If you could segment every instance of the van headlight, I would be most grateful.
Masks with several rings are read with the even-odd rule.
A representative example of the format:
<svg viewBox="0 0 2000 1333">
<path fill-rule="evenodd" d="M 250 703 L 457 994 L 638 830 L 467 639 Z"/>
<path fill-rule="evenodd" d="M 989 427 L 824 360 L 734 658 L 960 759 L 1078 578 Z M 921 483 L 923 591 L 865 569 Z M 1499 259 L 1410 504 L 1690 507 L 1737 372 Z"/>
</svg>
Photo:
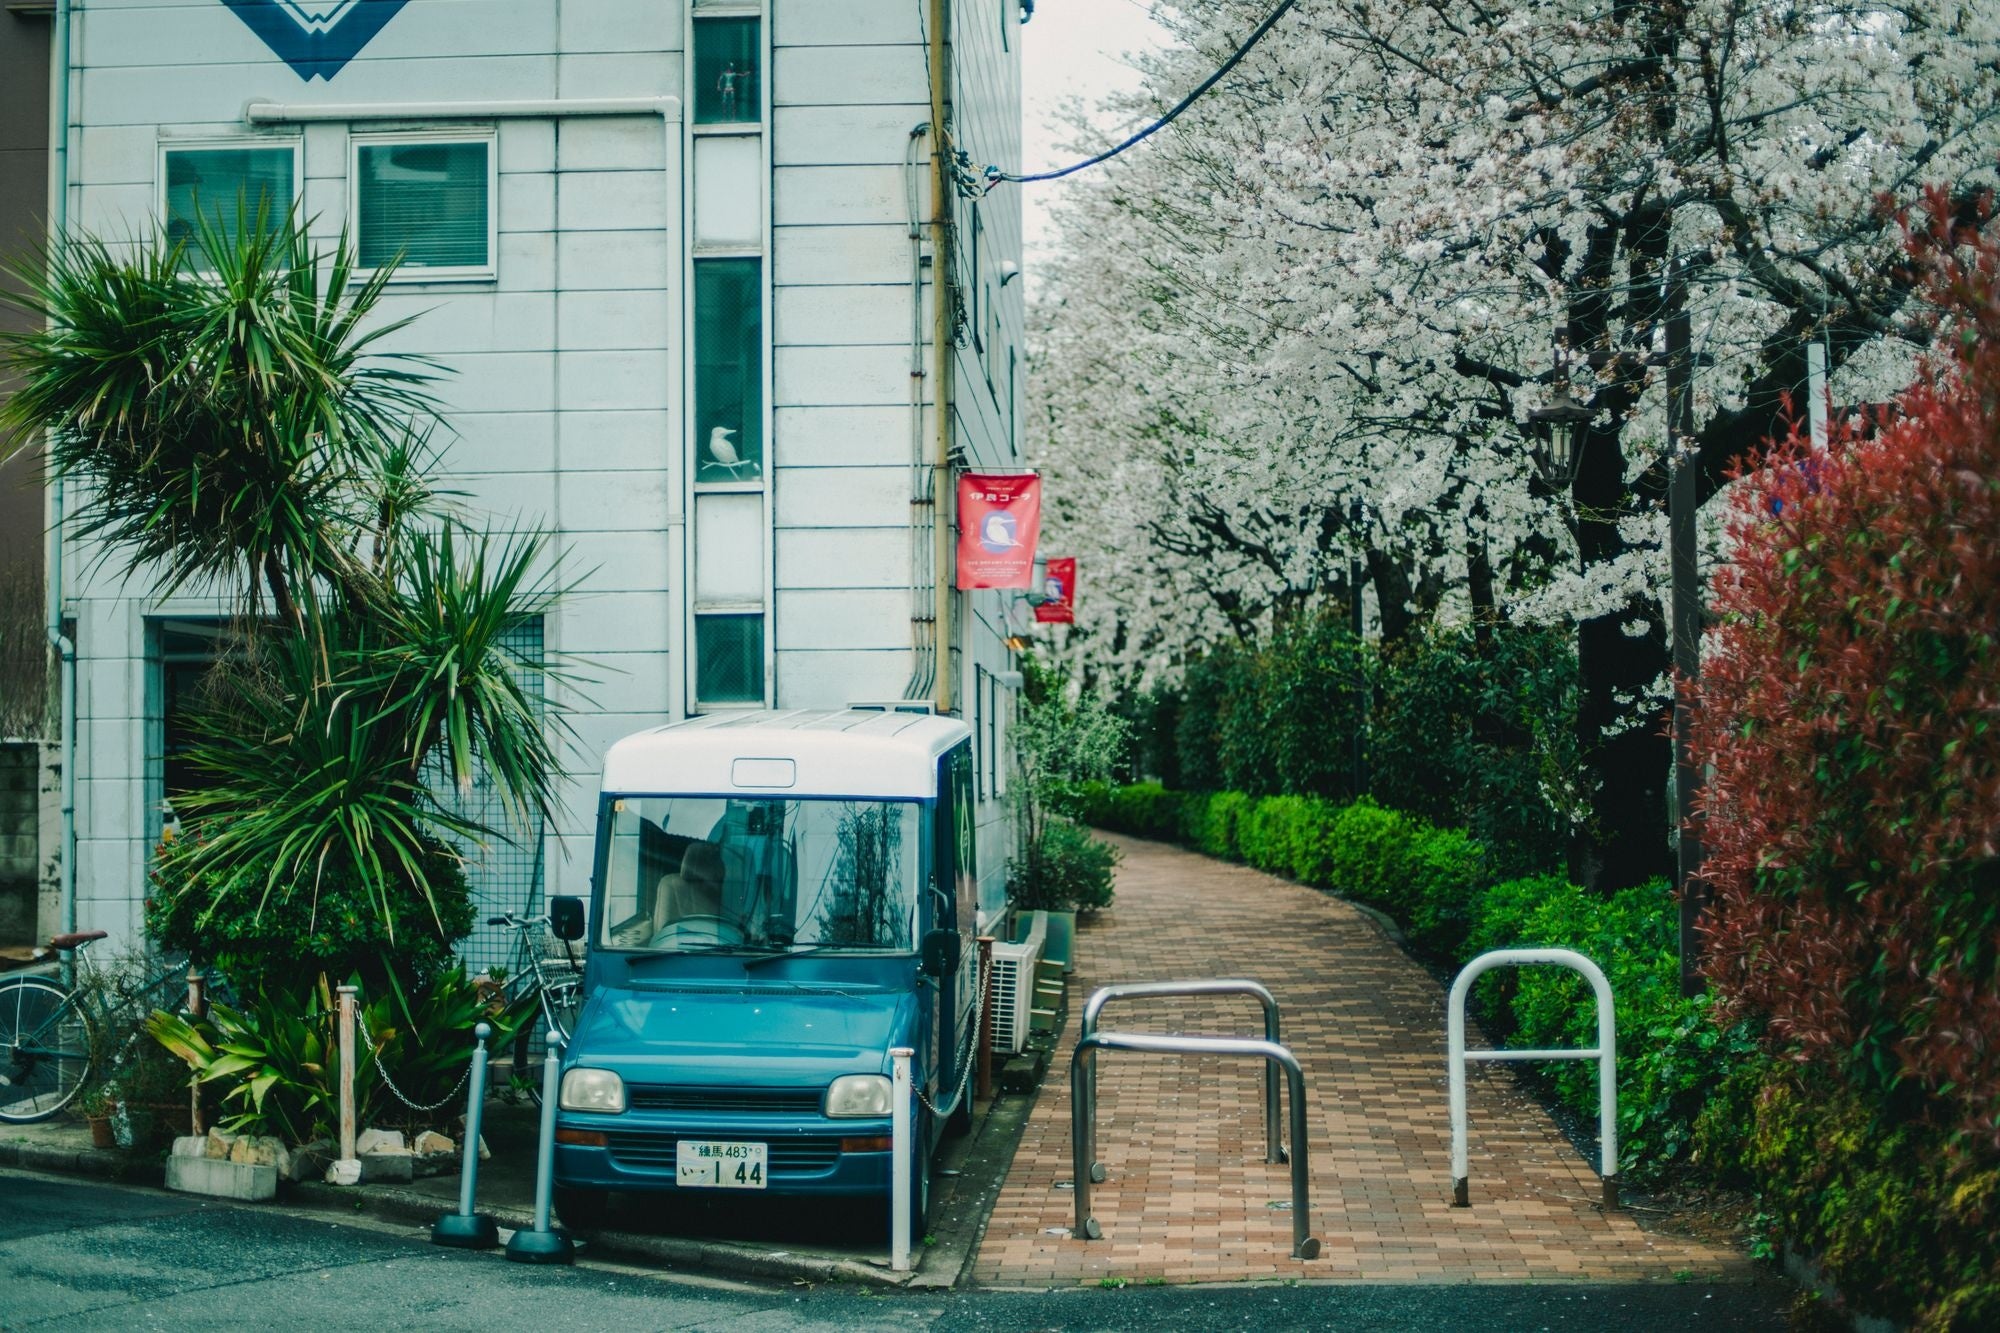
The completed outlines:
<svg viewBox="0 0 2000 1333">
<path fill-rule="evenodd" d="M 868 1074 L 842 1076 L 833 1081 L 826 1094 L 824 1115 L 831 1118 L 885 1117 L 892 1112 L 892 1083 L 887 1076 Z"/>
<path fill-rule="evenodd" d="M 622 1113 L 627 1107 L 622 1077 L 610 1070 L 578 1067 L 568 1070 L 562 1080 L 559 1102 L 561 1110 L 603 1113 Z"/>
</svg>

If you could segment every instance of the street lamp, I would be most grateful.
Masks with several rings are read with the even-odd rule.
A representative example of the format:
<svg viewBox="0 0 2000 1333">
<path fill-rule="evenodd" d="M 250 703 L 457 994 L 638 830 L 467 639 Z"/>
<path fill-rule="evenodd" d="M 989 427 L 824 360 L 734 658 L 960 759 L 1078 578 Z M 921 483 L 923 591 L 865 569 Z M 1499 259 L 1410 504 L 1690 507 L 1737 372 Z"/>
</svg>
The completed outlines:
<svg viewBox="0 0 2000 1333">
<path fill-rule="evenodd" d="M 1542 470 L 1551 483 L 1566 489 L 1574 479 L 1580 456 L 1579 441 L 1595 413 L 1594 409 L 1573 397 L 1569 380 L 1567 351 L 1568 329 L 1560 325 L 1555 331 L 1553 366 L 1555 392 L 1547 406 L 1529 411 L 1528 422 L 1542 428 L 1542 446 L 1537 451 Z"/>
</svg>

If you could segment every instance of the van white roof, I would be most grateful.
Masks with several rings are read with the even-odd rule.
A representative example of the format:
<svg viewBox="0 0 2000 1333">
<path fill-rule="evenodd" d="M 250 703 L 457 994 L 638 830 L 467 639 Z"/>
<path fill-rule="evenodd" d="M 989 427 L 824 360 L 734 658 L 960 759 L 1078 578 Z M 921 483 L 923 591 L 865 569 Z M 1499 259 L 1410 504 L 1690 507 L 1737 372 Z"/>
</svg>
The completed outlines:
<svg viewBox="0 0 2000 1333">
<path fill-rule="evenodd" d="M 925 714 L 868 710 L 793 710 L 708 715 L 635 733 L 616 742 L 606 754 L 601 787 L 604 792 L 641 794 L 758 795 L 801 797 L 934 798 L 938 757 L 971 735 L 966 725 L 956 719 Z"/>
</svg>

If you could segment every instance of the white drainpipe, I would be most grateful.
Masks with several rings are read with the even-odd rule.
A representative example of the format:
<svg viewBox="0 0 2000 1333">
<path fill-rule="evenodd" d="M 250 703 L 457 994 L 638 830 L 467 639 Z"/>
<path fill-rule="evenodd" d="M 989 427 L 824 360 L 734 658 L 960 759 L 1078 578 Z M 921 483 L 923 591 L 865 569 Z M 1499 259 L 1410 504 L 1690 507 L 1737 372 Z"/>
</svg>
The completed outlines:
<svg viewBox="0 0 2000 1333">
<path fill-rule="evenodd" d="M 46 635 L 59 658 L 61 717 L 58 739 L 61 789 L 59 862 L 61 930 L 66 933 L 76 930 L 75 802 L 76 790 L 76 655 L 74 642 L 63 632 L 63 532 L 65 493 L 63 477 L 53 474 L 50 489 L 50 533 L 47 545 Z M 49 222 L 51 254 L 60 249 L 66 240 L 69 184 L 68 153 L 70 110 L 70 0 L 55 0 L 50 68 L 51 80 Z"/>
</svg>

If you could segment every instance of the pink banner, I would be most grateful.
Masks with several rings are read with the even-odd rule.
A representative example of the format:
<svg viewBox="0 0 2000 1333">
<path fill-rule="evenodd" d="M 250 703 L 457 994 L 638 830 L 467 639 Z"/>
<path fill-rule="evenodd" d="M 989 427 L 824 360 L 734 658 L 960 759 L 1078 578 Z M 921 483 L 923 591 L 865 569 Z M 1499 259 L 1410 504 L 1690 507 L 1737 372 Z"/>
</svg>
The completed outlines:
<svg viewBox="0 0 2000 1333">
<path fill-rule="evenodd" d="M 959 534 L 957 554 L 956 585 L 959 589 L 1027 589 L 1033 586 L 1033 561 L 1039 533 L 1040 478 L 1030 474 L 1000 475 L 966 473 L 959 478 L 957 495 Z"/>
</svg>

